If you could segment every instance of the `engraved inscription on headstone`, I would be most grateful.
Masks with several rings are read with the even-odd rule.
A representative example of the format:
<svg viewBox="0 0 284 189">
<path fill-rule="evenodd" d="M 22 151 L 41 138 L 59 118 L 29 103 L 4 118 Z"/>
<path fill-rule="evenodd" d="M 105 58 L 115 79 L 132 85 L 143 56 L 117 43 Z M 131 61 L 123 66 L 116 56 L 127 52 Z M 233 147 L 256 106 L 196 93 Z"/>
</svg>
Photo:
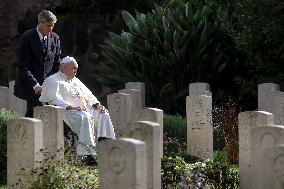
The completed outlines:
<svg viewBox="0 0 284 189">
<path fill-rule="evenodd" d="M 146 145 L 143 141 L 127 138 L 122 138 L 114 140 L 105 140 L 98 143 L 98 158 L 99 182 L 99 188 L 106 189 L 146 189 L 147 180 L 146 175 L 146 169 L 147 171 L 146 162 Z"/>
<path fill-rule="evenodd" d="M 32 118 L 26 118 L 21 118 L 13 119 L 8 122 L 7 131 L 7 184 L 8 188 L 12 188 L 13 184 L 15 186 L 13 188 L 26 188 L 24 182 L 19 183 L 19 180 L 22 180 L 23 173 L 21 170 L 26 168 L 30 169 L 35 168 L 40 165 L 41 158 L 40 149 L 42 149 L 42 123 L 40 120 Z M 33 179 L 33 177 L 30 178 Z"/>
<path fill-rule="evenodd" d="M 126 136 L 125 132 L 127 132 L 124 130 L 127 130 L 126 125 L 130 122 L 131 118 L 131 110 L 132 100 L 129 94 L 119 93 L 115 93 L 107 96 L 107 98 L 108 110 L 114 127 L 115 135 L 116 133 L 116 138 L 118 138 Z"/>
<path fill-rule="evenodd" d="M 38 119 L 42 120 L 43 126 L 43 147 L 45 148 L 44 152 L 49 156 L 53 156 L 59 159 L 63 159 L 64 157 L 64 139 L 63 118 L 63 109 L 57 106 L 47 105 L 43 105 L 45 106 L 38 106 L 34 108 L 34 117 Z"/>
<path fill-rule="evenodd" d="M 187 124 L 187 153 L 200 158 L 204 160 L 209 158 L 209 159 L 213 157 L 213 137 L 212 114 L 212 97 L 204 95 L 189 95 L 186 100 Z"/>
<path fill-rule="evenodd" d="M 119 97 L 115 97 L 114 99 L 113 97 L 113 103 L 114 111 L 116 112 L 120 112 L 120 108 L 121 100 L 120 101 Z"/>
<path fill-rule="evenodd" d="M 267 133 L 265 134 L 264 134 L 260 140 L 260 147 L 263 148 L 271 147 L 275 144 L 275 140 L 273 136 L 271 134 Z"/>
<path fill-rule="evenodd" d="M 273 169 L 277 179 L 281 182 L 284 183 L 284 151 L 283 154 L 280 155 L 275 158 L 274 159 L 273 165 Z"/>
<path fill-rule="evenodd" d="M 108 157 L 109 157 L 108 160 L 109 166 L 112 171 L 117 174 L 119 174 L 124 171 L 125 165 L 126 163 L 126 159 L 124 159 L 123 151 L 124 150 L 118 147 L 113 147 L 110 151 Z"/>
</svg>

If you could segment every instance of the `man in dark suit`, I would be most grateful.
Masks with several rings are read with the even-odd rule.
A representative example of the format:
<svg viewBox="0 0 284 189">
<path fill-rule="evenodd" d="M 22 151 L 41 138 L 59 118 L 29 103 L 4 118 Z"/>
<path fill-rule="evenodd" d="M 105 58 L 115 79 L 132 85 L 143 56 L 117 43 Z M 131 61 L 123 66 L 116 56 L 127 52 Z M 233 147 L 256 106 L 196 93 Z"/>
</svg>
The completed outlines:
<svg viewBox="0 0 284 189">
<path fill-rule="evenodd" d="M 56 33 L 52 32 L 53 27 L 57 20 L 56 16 L 52 12 L 44 10 L 38 14 L 38 23 L 37 28 L 32 29 L 27 31 L 22 34 L 20 38 L 18 43 L 16 56 L 17 58 L 18 70 L 16 76 L 14 91 L 15 96 L 16 96 L 27 101 L 27 108 L 26 117 L 33 117 L 33 108 L 36 106 L 40 106 L 43 104 L 38 100 L 42 90 L 41 86 L 45 78 L 57 72 L 59 68 L 61 52 L 59 36 Z"/>
</svg>

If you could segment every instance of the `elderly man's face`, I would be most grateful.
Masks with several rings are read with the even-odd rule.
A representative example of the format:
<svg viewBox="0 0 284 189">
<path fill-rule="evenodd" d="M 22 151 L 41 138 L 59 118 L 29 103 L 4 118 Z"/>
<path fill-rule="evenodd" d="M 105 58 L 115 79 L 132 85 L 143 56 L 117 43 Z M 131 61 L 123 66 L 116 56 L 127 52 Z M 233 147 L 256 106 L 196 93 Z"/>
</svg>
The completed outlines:
<svg viewBox="0 0 284 189">
<path fill-rule="evenodd" d="M 52 22 L 48 22 L 46 21 L 44 22 L 39 22 L 38 27 L 39 31 L 45 36 L 48 36 L 49 32 L 51 32 L 54 27 L 54 22 L 50 21 Z"/>
<path fill-rule="evenodd" d="M 73 79 L 75 76 L 77 72 L 78 66 L 79 65 L 75 62 L 71 62 L 69 63 L 64 65 L 64 72 L 66 73 L 64 73 L 67 77 L 69 80 Z"/>
</svg>

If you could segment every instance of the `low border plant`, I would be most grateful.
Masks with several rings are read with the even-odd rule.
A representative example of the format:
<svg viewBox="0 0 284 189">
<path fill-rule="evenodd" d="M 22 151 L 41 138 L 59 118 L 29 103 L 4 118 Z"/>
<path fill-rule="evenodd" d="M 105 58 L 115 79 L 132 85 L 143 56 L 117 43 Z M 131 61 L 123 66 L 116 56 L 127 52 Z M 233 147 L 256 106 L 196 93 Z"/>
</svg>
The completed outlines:
<svg viewBox="0 0 284 189">
<path fill-rule="evenodd" d="M 98 188 L 98 170 L 96 166 L 85 166 L 82 162 L 78 161 L 74 158 L 73 154 L 69 154 L 64 160 L 59 160 L 52 156 L 44 156 L 43 162 L 40 162 L 41 166 L 37 168 L 29 170 L 25 170 L 24 182 L 19 183 L 25 185 L 25 183 L 30 183 L 32 184 L 26 185 L 28 189 L 39 189 L 37 188 L 46 189 L 55 188 L 59 189 L 74 188 L 78 188 L 91 189 Z"/>
<path fill-rule="evenodd" d="M 7 176 L 7 124 L 9 120 L 17 117 L 17 115 L 15 112 L 4 109 L 0 109 L 0 185 L 5 184 L 6 184 Z"/>
<path fill-rule="evenodd" d="M 175 156 L 177 157 L 164 157 L 162 160 L 162 188 L 165 189 L 204 189 L 210 187 L 217 189 L 235 189 L 239 188 L 239 171 L 238 167 L 230 165 L 224 158 L 221 161 L 217 160 L 207 160 L 203 162 L 198 162 L 190 164 L 186 163 L 181 157 Z"/>
</svg>

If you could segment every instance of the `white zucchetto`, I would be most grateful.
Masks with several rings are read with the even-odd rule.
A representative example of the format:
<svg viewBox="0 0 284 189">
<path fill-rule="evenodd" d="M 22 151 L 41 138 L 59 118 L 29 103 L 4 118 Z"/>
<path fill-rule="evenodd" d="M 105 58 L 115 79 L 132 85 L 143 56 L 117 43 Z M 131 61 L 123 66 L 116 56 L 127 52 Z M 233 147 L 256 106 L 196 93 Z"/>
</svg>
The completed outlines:
<svg viewBox="0 0 284 189">
<path fill-rule="evenodd" d="M 63 58 L 60 63 L 61 65 L 64 64 L 71 62 L 73 62 L 77 63 L 75 59 L 75 58 L 68 56 L 67 56 Z"/>
</svg>

